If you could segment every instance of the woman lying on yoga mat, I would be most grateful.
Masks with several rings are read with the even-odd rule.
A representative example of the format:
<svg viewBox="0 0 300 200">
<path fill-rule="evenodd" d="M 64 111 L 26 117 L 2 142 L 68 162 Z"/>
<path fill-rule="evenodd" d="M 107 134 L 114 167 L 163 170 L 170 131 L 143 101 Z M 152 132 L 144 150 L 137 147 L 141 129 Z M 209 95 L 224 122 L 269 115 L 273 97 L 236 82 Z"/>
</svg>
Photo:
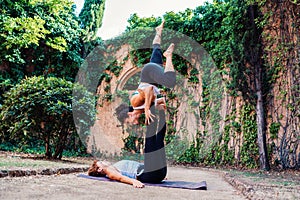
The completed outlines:
<svg viewBox="0 0 300 200">
<path fill-rule="evenodd" d="M 157 118 L 154 118 L 151 124 L 147 126 L 145 143 L 144 156 L 144 164 L 134 161 L 126 160 L 122 160 L 113 164 L 107 162 L 103 162 L 95 160 L 91 166 L 88 171 L 88 176 L 105 176 L 110 179 L 119 181 L 123 183 L 131 184 L 135 187 L 140 188 L 144 187 L 143 182 L 148 183 L 160 183 L 165 177 L 167 173 L 167 167 L 165 151 L 164 146 L 164 139 L 166 130 L 165 115 L 164 110 L 159 110 L 159 124 Z M 155 114 L 155 110 L 152 105 L 151 112 Z M 158 131 L 156 134 L 156 129 Z"/>
<path fill-rule="evenodd" d="M 141 82 L 136 90 L 130 100 L 131 105 L 133 108 L 133 112 L 128 112 L 128 116 L 127 123 L 135 124 L 139 124 L 139 118 L 142 113 L 145 113 L 145 124 L 149 124 L 153 119 L 154 115 L 150 112 L 150 106 L 154 103 L 159 104 L 165 108 L 165 102 L 164 98 L 156 98 L 160 93 L 158 86 L 162 85 L 170 88 L 175 86 L 176 81 L 176 77 L 172 60 L 172 55 L 174 48 L 173 42 L 163 54 L 160 47 L 161 41 L 161 37 L 164 24 L 164 20 L 156 29 L 156 34 L 153 40 L 153 49 L 151 57 L 149 63 L 144 66 L 141 72 Z M 163 69 L 163 56 L 166 57 L 166 63 Z"/>
</svg>

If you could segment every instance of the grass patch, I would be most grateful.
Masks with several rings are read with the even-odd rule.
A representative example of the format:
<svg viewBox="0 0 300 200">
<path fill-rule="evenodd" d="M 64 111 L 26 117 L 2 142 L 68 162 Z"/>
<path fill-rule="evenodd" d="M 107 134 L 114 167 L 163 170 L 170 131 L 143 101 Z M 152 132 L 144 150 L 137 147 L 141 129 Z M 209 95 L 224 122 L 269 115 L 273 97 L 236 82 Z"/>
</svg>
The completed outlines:
<svg viewBox="0 0 300 200">
<path fill-rule="evenodd" d="M 256 184 L 258 183 L 270 185 L 287 186 L 295 186 L 299 185 L 299 182 L 296 177 L 286 176 L 275 171 L 276 172 L 263 173 L 265 172 L 259 171 L 255 172 L 249 171 L 226 170 L 229 174 L 233 175 L 234 177 L 239 179 L 251 181 Z"/>
<path fill-rule="evenodd" d="M 86 166 L 86 164 L 82 163 L 65 160 L 60 161 L 54 160 L 56 161 L 45 160 L 31 159 L 27 158 L 13 157 L 0 157 L 0 170 L 9 170 L 28 169 L 36 169 L 55 168 L 66 168 L 82 166 Z"/>
<path fill-rule="evenodd" d="M 299 186 L 299 182 L 297 183 L 292 181 L 288 181 L 284 180 L 286 181 L 275 180 L 270 182 L 275 185 L 286 186 Z"/>
<path fill-rule="evenodd" d="M 32 168 L 37 169 L 35 168 L 52 167 L 56 167 L 61 166 L 62 163 L 58 163 L 49 161 L 37 160 L 25 159 L 10 157 L 12 158 L 6 158 L 2 157 L 4 158 L 0 158 L 0 169 L 3 170 L 15 169 L 24 168 Z"/>
</svg>

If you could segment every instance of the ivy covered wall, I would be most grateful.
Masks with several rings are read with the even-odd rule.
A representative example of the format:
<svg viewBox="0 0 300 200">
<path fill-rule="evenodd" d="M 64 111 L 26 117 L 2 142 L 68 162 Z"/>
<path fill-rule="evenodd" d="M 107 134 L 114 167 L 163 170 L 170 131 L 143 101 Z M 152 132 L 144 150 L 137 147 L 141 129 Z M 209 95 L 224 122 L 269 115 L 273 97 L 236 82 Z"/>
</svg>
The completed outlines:
<svg viewBox="0 0 300 200">
<path fill-rule="evenodd" d="M 260 8 L 264 17 L 260 24 L 263 30 L 262 35 L 262 43 L 264 51 L 263 57 L 268 75 L 268 93 L 265 95 L 267 100 L 266 105 L 267 110 L 266 117 L 267 117 L 268 141 L 270 155 L 274 164 L 279 165 L 284 168 L 299 168 L 300 162 L 300 156 L 299 152 L 300 148 L 300 76 L 300 18 L 300 1 L 280 1 L 276 2 L 267 0 Z"/>
<path fill-rule="evenodd" d="M 165 28 L 181 33 L 191 38 L 204 47 L 213 59 L 216 69 L 209 79 L 205 78 L 206 73 L 179 56 L 174 56 L 174 64 L 178 73 L 183 78 L 182 83 L 185 87 L 185 94 L 175 89 L 168 92 L 168 129 L 167 144 L 179 137 L 181 124 L 196 119 L 195 131 L 190 138 L 192 141 L 184 153 L 174 157 L 177 162 L 212 165 L 225 165 L 241 167 L 266 169 L 273 168 L 300 168 L 299 107 L 299 30 L 299 3 L 295 1 L 261 1 L 217 0 L 212 3 L 178 13 L 170 12 L 163 16 L 166 21 Z M 129 20 L 128 33 L 138 28 L 149 27 L 155 27 L 161 22 L 161 18 L 139 18 L 135 13 Z M 139 69 L 145 63 L 151 51 L 143 49 L 131 51 L 128 57 Z M 213 74 L 217 74 L 225 84 L 222 90 L 222 97 L 216 102 L 213 94 L 216 90 L 217 82 Z M 135 34 L 128 40 L 128 44 L 133 46 L 140 42 L 145 42 L 144 34 Z M 141 142 L 137 136 L 133 137 L 129 135 L 125 142 L 129 142 L 137 149 L 135 145 Z M 177 46 L 181 52 L 187 52 L 187 57 L 191 46 Z M 173 36 L 163 35 L 164 43 L 169 43 Z M 170 145 L 170 151 L 175 150 L 179 145 Z M 111 41 L 115 43 L 122 40 L 122 36 Z M 112 94 L 116 92 L 108 89 L 108 93 Z"/>
</svg>

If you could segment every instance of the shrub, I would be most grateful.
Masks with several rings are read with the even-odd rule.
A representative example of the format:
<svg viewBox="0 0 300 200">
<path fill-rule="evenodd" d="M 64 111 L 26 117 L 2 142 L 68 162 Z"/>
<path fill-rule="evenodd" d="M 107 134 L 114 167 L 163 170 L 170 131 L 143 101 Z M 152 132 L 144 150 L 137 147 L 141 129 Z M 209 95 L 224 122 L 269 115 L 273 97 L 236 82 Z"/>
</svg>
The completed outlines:
<svg viewBox="0 0 300 200">
<path fill-rule="evenodd" d="M 30 141 L 43 141 L 45 148 L 45 154 L 47 158 L 61 159 L 63 151 L 76 133 L 76 128 L 80 127 L 80 133 L 87 135 L 89 132 L 89 127 L 94 124 L 95 114 L 95 99 L 92 94 L 86 91 L 84 87 L 59 78 L 52 77 L 46 78 L 39 76 L 24 79 L 17 85 L 4 94 L 5 99 L 1 109 L 0 116 L 2 122 L 0 125 L 0 136 L 2 140 L 8 140 L 12 143 L 18 143 L 25 146 Z M 85 111 L 80 113 L 81 117 L 79 121 L 75 116 L 73 120 L 72 108 L 81 111 Z M 73 88 L 76 89 L 76 98 L 73 94 Z"/>
</svg>

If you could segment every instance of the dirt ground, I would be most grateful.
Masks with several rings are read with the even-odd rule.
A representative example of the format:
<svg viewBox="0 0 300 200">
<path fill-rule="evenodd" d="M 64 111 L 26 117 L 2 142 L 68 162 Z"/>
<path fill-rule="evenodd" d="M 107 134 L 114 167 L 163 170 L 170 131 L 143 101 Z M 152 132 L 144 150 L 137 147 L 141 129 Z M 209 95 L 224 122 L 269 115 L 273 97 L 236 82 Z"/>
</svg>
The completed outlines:
<svg viewBox="0 0 300 200">
<path fill-rule="evenodd" d="M 62 199 L 66 200 L 83 199 L 119 199 L 142 200 L 155 199 L 182 199 L 186 200 L 201 199 L 226 199 L 230 200 L 235 199 L 246 199 L 239 192 L 226 182 L 222 178 L 218 173 L 197 169 L 189 169 L 177 167 L 176 168 L 170 167 L 168 177 L 171 180 L 202 181 L 203 180 L 207 181 L 208 189 L 207 191 L 186 190 L 182 189 L 166 188 L 155 187 L 147 186 L 141 189 L 134 188 L 130 185 L 114 182 L 103 182 L 76 177 L 76 174 L 69 174 L 45 176 L 32 176 L 26 177 L 4 178 L 0 179 L 0 199 L 12 200 L 19 199 L 40 199 L 55 200 Z"/>
<path fill-rule="evenodd" d="M 15 177 L 7 176 L 0 178 L 0 199 L 10 200 L 23 199 L 40 199 L 51 200 L 62 199 L 66 200 L 89 199 L 116 199 L 120 200 L 124 199 L 137 200 L 141 199 L 145 200 L 152 199 L 186 199 L 190 200 L 197 199 L 218 199 L 223 200 L 230 199 L 300 199 L 300 180 L 298 172 L 288 173 L 263 173 L 227 170 L 178 166 L 170 166 L 168 169 L 168 180 L 195 181 L 207 181 L 207 191 L 166 188 L 147 186 L 141 189 L 134 188 L 130 185 L 114 182 L 104 182 L 76 177 L 80 173 L 86 173 L 84 172 L 68 173 L 68 170 L 62 171 L 56 171 L 51 175 L 41 175 L 38 173 L 35 175 Z M 57 169 L 74 169 L 74 167 L 81 167 L 85 170 L 89 165 L 92 159 L 75 160 L 69 159 L 62 162 L 46 161 L 37 159 L 25 158 L 19 156 L 9 155 L 0 152 L 0 171 L 5 172 L 16 170 L 19 171 L 31 169 L 40 172 L 46 168 Z"/>
<path fill-rule="evenodd" d="M 265 172 L 259 171 L 242 171 L 233 170 L 226 172 L 224 177 L 226 181 L 235 187 L 239 191 L 243 193 L 249 199 L 265 199 L 296 200 L 300 199 L 300 171 L 284 171 L 280 172 L 276 171 Z"/>
</svg>

